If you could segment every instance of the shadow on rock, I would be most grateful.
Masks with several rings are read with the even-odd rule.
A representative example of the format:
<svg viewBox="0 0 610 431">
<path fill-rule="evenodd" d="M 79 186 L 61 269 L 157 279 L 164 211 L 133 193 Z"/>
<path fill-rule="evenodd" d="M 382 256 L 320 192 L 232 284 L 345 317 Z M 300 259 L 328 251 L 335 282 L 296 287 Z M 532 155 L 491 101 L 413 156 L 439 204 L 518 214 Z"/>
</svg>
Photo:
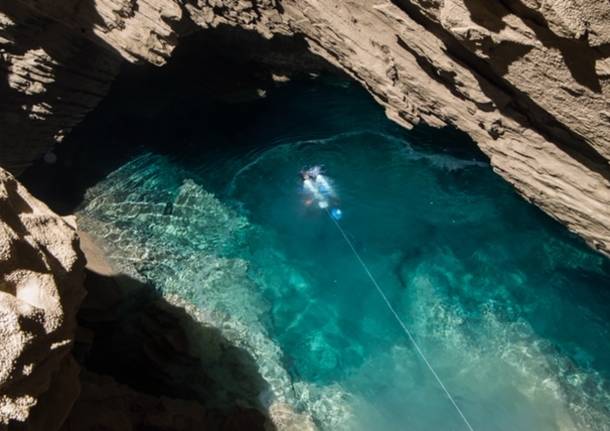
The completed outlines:
<svg viewBox="0 0 610 431">
<path fill-rule="evenodd" d="M 245 429 L 252 430 L 273 428 L 263 413 L 264 409 L 258 400 L 260 394 L 268 390 L 268 385 L 260 375 L 255 361 L 248 352 L 231 344 L 217 329 L 203 326 L 183 309 L 171 304 L 157 293 L 154 288 L 125 275 L 102 275 L 88 270 L 86 282 L 88 294 L 79 312 L 80 333 L 75 346 L 75 355 L 87 371 L 83 373 L 83 394 L 75 409 L 86 416 L 81 422 L 89 417 L 88 410 L 104 408 L 95 406 L 100 399 L 110 400 L 117 405 L 106 409 L 108 414 L 117 415 L 119 421 L 131 421 L 133 429 L 189 430 L 193 429 L 228 430 Z M 80 429 L 94 429 L 89 426 Z"/>
<path fill-rule="evenodd" d="M 521 18 L 523 22 L 535 33 L 537 39 L 547 48 L 554 49 L 561 53 L 562 58 L 573 79 L 590 90 L 598 94 L 602 92 L 600 81 L 595 68 L 596 61 L 607 56 L 608 43 L 598 47 L 591 47 L 588 42 L 586 33 L 579 38 L 573 38 L 562 36 L 554 32 L 550 24 L 542 12 L 533 8 L 522 0 L 505 0 L 497 3 L 478 0 L 465 0 L 464 4 L 469 11 L 474 22 L 496 33 L 508 26 L 502 19 L 508 15 L 513 14 Z"/>
</svg>

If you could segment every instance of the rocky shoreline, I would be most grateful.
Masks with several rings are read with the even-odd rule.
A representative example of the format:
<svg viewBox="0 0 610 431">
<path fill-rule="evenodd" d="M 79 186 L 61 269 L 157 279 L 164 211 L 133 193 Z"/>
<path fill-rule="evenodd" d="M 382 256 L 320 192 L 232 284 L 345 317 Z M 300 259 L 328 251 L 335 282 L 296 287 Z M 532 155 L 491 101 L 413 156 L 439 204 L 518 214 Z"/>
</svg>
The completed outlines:
<svg viewBox="0 0 610 431">
<path fill-rule="evenodd" d="M 275 428 L 260 410 L 237 403 L 230 407 L 204 407 L 205 396 L 185 389 L 185 380 L 205 388 L 209 382 L 203 362 L 193 351 L 193 330 L 200 325 L 180 306 L 172 305 L 135 280 L 115 272 L 102 250 L 86 232 L 77 231 L 74 217 L 63 219 L 51 213 L 49 209 L 30 195 L 6 172 L 0 178 L 0 212 L 2 219 L 0 264 L 3 272 L 2 295 L 3 329 L 0 334 L 3 346 L 0 409 L 0 429 L 61 430 L 128 429 L 156 428 L 183 430 L 219 429 L 226 430 Z M 229 344 L 217 335 L 215 345 Z"/>
<path fill-rule="evenodd" d="M 75 315 L 84 296 L 84 257 L 79 248 L 74 218 L 62 218 L 54 214 L 42 203 L 29 194 L 10 174 L 0 170 L 0 264 L 1 272 L 0 287 L 2 328 L 0 335 L 2 346 L 0 385 L 0 424 L 5 427 L 26 422 L 29 429 L 58 429 L 64 421 L 79 393 L 78 368 L 71 351 L 77 324 Z"/>
<path fill-rule="evenodd" d="M 234 255 L 232 249 L 246 252 L 248 236 L 264 235 L 258 228 L 191 179 L 184 179 L 175 192 L 162 187 L 151 192 L 166 160 L 161 156 L 145 154 L 115 171 L 102 182 L 89 190 L 77 215 L 80 227 L 92 233 L 103 246 L 98 255 L 106 255 L 121 274 L 121 280 L 129 285 L 148 286 L 140 293 L 132 291 L 109 309 L 116 310 L 132 302 L 136 310 L 141 308 L 150 292 L 158 292 L 158 299 L 169 307 L 184 310 L 191 355 L 197 357 L 208 378 L 200 382 L 171 375 L 171 382 L 180 381 L 180 387 L 196 395 L 206 405 L 225 407 L 235 404 L 263 411 L 273 429 L 286 430 L 316 430 L 315 420 L 337 428 L 349 419 L 349 411 L 342 401 L 343 392 L 338 388 L 330 389 L 296 378 L 286 366 L 285 354 L 269 332 L 269 304 L 261 293 L 262 288 L 249 273 L 252 263 L 245 257 Z M 113 352 L 133 343 L 121 341 L 120 337 L 101 351 L 92 351 L 92 358 L 102 361 Z M 130 383 L 137 388 L 140 381 L 151 388 L 164 387 L 166 381 L 153 378 L 158 372 Z M 105 371 L 111 374 L 125 372 L 130 366 L 126 363 Z M 188 367 L 183 364 L 175 370 L 178 376 L 188 373 Z M 125 182 L 135 186 L 126 194 L 122 192 Z M 120 222 L 123 216 L 134 224 Z M 120 331 L 131 323 L 120 323 Z"/>
<path fill-rule="evenodd" d="M 81 392 L 62 429 L 94 430 L 101 426 L 119 429 L 150 427 L 191 430 L 209 429 L 230 430 L 275 428 L 261 410 L 240 403 L 237 399 L 231 407 L 209 407 L 209 401 L 215 395 L 207 394 L 210 378 L 195 345 L 194 333 L 200 330 L 192 315 L 180 304 L 173 304 L 152 292 L 150 288 L 131 278 L 114 270 L 106 255 L 89 234 L 81 230 L 79 234 L 81 247 L 87 260 L 86 298 L 77 315 L 80 326 L 76 336 L 75 349 L 83 368 L 80 375 Z M 199 393 L 198 386 L 205 391 Z"/>
<path fill-rule="evenodd" d="M 85 428 L 78 422 L 90 416 L 80 410 L 100 397 L 100 392 L 116 393 L 125 398 L 127 405 L 134 402 L 143 404 L 168 403 L 167 407 L 159 417 L 151 413 L 150 426 L 160 426 L 154 422 L 173 424 L 174 429 L 208 429 L 231 430 L 247 429 L 310 430 L 316 429 L 308 415 L 299 414 L 288 403 L 277 401 L 269 405 L 262 405 L 259 399 L 269 388 L 270 382 L 260 375 L 259 365 L 249 352 L 224 335 L 222 329 L 201 310 L 176 294 L 157 295 L 152 286 L 142 285 L 139 280 L 115 271 L 105 252 L 97 244 L 100 240 L 81 230 L 79 234 L 88 264 L 88 295 L 79 312 L 80 329 L 91 336 L 77 342 L 76 351 L 83 355 L 84 367 L 91 367 L 102 374 L 98 375 L 83 370 L 84 389 L 72 413 L 78 429 L 95 429 L 96 422 L 92 421 Z M 109 421 L 108 411 L 98 415 L 97 424 L 107 425 Z M 148 423 L 138 415 L 130 418 L 135 428 Z M 129 417 L 129 408 L 114 412 L 117 417 Z M 231 375 L 240 375 L 240 382 L 232 381 Z M 191 424 L 187 427 L 175 426 L 177 422 Z M 97 383 L 104 389 L 94 389 Z M 122 385 L 109 376 L 122 381 Z"/>
</svg>

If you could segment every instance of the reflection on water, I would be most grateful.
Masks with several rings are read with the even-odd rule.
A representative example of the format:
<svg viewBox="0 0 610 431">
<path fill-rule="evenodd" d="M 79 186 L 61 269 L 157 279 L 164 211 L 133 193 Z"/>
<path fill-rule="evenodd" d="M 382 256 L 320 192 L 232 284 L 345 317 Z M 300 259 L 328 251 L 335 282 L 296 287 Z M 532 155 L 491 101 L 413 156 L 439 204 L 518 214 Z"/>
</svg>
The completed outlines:
<svg viewBox="0 0 610 431">
<path fill-rule="evenodd" d="M 284 404 L 306 413 L 323 429 L 463 430 L 464 424 L 416 353 L 326 214 L 303 204 L 298 173 L 305 165 L 322 164 L 334 181 L 340 196 L 344 229 L 476 430 L 610 430 L 610 270 L 607 262 L 519 197 L 491 171 L 484 157 L 469 148 L 465 138 L 448 131 L 419 130 L 408 133 L 389 123 L 370 99 L 357 88 L 316 83 L 285 88 L 267 100 L 242 106 L 231 121 L 245 125 L 242 131 L 193 130 L 190 144 L 175 154 L 142 154 L 90 190 L 80 214 L 81 224 L 101 238 L 118 265 L 138 277 L 150 280 L 166 294 L 178 295 L 199 307 L 208 322 L 220 327 L 229 339 L 252 352 L 272 390 L 258 397 L 268 405 Z M 199 142 L 205 140 L 209 151 L 200 151 Z"/>
</svg>

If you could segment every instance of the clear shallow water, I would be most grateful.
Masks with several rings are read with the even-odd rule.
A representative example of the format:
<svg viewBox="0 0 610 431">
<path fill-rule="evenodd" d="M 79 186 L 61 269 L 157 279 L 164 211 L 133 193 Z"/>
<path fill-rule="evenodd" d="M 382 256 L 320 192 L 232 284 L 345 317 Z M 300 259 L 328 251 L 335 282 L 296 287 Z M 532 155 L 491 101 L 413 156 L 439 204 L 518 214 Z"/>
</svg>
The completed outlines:
<svg viewBox="0 0 610 431">
<path fill-rule="evenodd" d="M 265 403 L 282 402 L 309 414 L 324 429 L 464 430 L 464 424 L 415 352 L 327 215 L 304 205 L 297 174 L 305 165 L 324 164 L 340 195 L 345 230 L 476 430 L 610 430 L 610 267 L 607 260 L 589 250 L 546 216 L 517 197 L 461 135 L 446 130 L 405 132 L 389 122 L 366 94 L 356 87 L 334 82 L 293 85 L 278 91 L 266 100 L 229 108 L 235 128 L 209 120 L 209 113 L 191 112 L 187 122 L 193 125 L 177 153 L 142 154 L 87 192 L 80 223 L 103 239 L 115 261 L 130 273 L 151 281 L 166 294 L 178 295 L 201 308 L 209 323 L 220 326 L 227 337 L 253 354 L 270 385 L 270 392 L 258 396 Z"/>
</svg>

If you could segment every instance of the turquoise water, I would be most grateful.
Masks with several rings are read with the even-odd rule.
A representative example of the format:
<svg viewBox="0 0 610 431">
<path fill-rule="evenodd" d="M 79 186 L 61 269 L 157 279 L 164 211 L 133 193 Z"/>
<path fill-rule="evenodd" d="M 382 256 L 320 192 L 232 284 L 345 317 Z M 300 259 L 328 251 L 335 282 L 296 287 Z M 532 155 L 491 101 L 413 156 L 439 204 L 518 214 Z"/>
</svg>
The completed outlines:
<svg viewBox="0 0 610 431">
<path fill-rule="evenodd" d="M 126 272 L 151 282 L 169 297 L 185 299 L 199 308 L 205 322 L 219 327 L 230 340 L 252 353 L 270 386 L 268 393 L 253 395 L 266 406 L 287 405 L 324 429 L 403 430 L 465 430 L 461 419 L 392 316 L 335 226 L 323 211 L 305 206 L 297 172 L 305 166 L 322 163 L 337 188 L 344 217 L 341 224 L 397 311 L 476 430 L 610 430 L 610 267 L 608 260 L 596 254 L 546 216 L 519 198 L 491 169 L 487 161 L 465 137 L 454 131 L 419 129 L 409 133 L 390 123 L 368 95 L 355 86 L 339 81 L 311 81 L 276 90 L 266 100 L 218 108 L 216 114 L 191 108 L 186 119 L 176 114 L 176 123 L 193 125 L 181 134 L 179 150 L 167 150 L 166 137 L 155 137 L 154 130 L 140 138 L 157 142 L 159 151 L 142 153 L 89 190 L 79 214 L 81 225 L 101 238 L 116 264 Z M 218 376 L 235 386 L 237 376 Z"/>
</svg>

